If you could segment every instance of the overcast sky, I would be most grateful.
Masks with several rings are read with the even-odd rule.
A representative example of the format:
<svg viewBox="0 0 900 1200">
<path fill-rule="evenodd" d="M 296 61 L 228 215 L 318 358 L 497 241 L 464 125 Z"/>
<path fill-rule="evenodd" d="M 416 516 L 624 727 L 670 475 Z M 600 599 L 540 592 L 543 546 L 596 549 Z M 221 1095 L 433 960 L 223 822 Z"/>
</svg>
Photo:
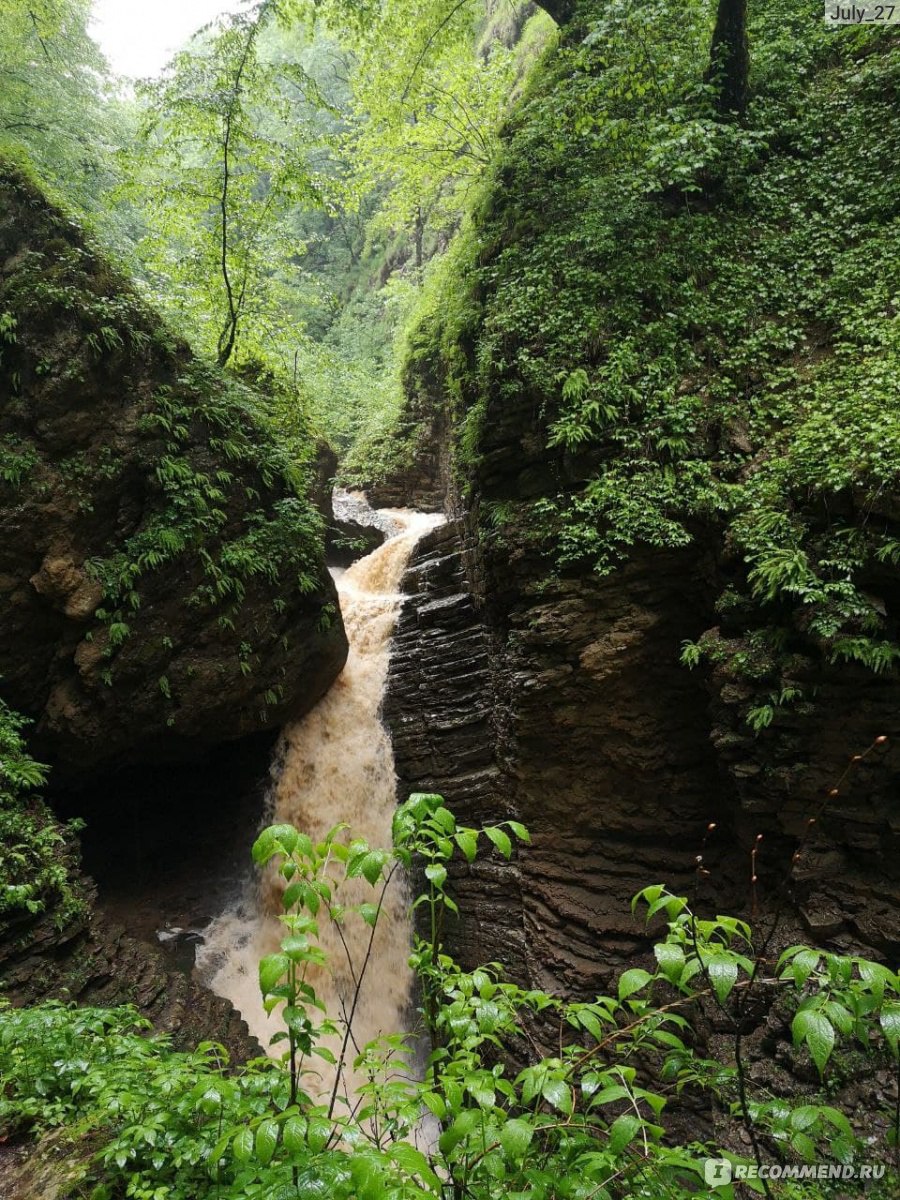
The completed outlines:
<svg viewBox="0 0 900 1200">
<path fill-rule="evenodd" d="M 94 0 L 93 35 L 99 43 L 115 72 L 136 78 L 158 74 L 172 55 L 200 27 L 222 12 L 234 11 L 240 7 L 238 0 L 165 0 Z"/>
</svg>

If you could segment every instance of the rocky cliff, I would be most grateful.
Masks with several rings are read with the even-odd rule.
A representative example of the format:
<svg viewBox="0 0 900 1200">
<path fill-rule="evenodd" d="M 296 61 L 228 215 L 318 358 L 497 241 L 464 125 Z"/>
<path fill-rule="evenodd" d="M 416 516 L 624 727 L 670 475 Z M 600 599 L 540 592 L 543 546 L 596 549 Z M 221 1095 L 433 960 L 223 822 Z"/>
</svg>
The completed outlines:
<svg viewBox="0 0 900 1200">
<path fill-rule="evenodd" d="M 334 588 L 323 564 L 321 520 L 309 499 L 305 472 L 268 428 L 262 405 L 253 391 L 198 362 L 114 270 L 87 245 L 80 231 L 23 176 L 5 167 L 0 172 L 0 684 L 9 703 L 37 720 L 34 747 L 54 764 L 57 777 L 85 776 L 123 763 L 197 754 L 198 749 L 284 723 L 285 717 L 311 707 L 341 669 L 347 650 Z"/>
<path fill-rule="evenodd" d="M 592 37 L 561 44 L 510 121 L 504 150 L 440 279 L 441 295 L 412 337 L 407 383 L 418 439 L 446 424 L 446 440 L 388 483 L 428 500 L 423 471 L 457 520 L 422 543 L 405 582 L 411 597 L 398 630 L 386 712 L 394 734 L 402 790 L 440 790 L 465 821 L 512 814 L 530 826 L 535 840 L 512 867 L 456 868 L 465 913 L 456 942 L 467 962 L 501 957 L 527 980 L 588 996 L 648 944 L 628 905 L 639 886 L 662 880 L 718 910 L 760 914 L 788 887 L 786 933 L 894 959 L 900 949 L 900 875 L 897 870 L 900 685 L 896 669 L 900 577 L 897 572 L 898 420 L 896 314 L 891 291 L 897 182 L 866 132 L 885 102 L 876 82 L 896 75 L 897 46 L 878 34 L 859 49 L 798 25 L 792 46 L 765 5 L 753 25 L 755 101 L 745 127 L 679 125 L 689 110 L 660 109 L 655 87 L 621 91 L 630 16 L 586 14 Z M 702 71 L 705 31 L 683 29 L 678 64 L 655 34 L 646 47 L 657 77 L 677 93 L 686 63 Z M 808 197 L 846 196 L 846 216 L 820 222 Z M 836 85 L 859 121 L 837 127 L 830 118 Z M 757 846 L 757 887 L 750 885 L 752 847 Z M 856 204 L 866 172 L 870 203 Z"/>
</svg>

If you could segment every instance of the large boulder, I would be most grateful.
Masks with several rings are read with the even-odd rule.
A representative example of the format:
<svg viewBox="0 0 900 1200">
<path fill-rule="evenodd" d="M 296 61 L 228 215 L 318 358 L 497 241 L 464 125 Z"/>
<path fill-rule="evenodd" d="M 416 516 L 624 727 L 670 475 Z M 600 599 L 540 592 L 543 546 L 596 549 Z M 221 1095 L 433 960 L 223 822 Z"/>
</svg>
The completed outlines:
<svg viewBox="0 0 900 1200">
<path fill-rule="evenodd" d="M 323 562 L 321 519 L 308 497 L 307 469 L 269 429 L 258 394 L 195 358 L 113 269 L 87 245 L 81 231 L 15 170 L 0 165 L 0 690 L 7 701 L 36 719 L 35 749 L 53 762 L 59 779 L 131 762 L 196 753 L 206 746 L 276 726 L 315 703 L 343 667 L 347 648 L 335 590 Z"/>
</svg>

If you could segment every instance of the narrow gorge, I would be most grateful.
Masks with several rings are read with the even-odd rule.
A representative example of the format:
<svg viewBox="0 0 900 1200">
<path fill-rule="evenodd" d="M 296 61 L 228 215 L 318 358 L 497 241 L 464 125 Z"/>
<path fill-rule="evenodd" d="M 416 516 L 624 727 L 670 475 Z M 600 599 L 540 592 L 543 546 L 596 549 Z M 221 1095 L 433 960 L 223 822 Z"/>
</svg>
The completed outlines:
<svg viewBox="0 0 900 1200">
<path fill-rule="evenodd" d="M 329 692 L 310 713 L 285 729 L 276 748 L 266 822 L 291 824 L 318 842 L 339 824 L 374 847 L 390 846 L 397 791 L 391 740 L 380 718 L 392 636 L 402 602 L 399 582 L 419 538 L 442 519 L 405 510 L 381 510 L 375 515 L 389 531 L 385 543 L 347 568 L 333 568 L 350 645 L 347 663 Z M 413 977 L 408 964 L 412 941 L 409 913 L 410 896 L 402 878 L 385 895 L 372 941 L 368 924 L 341 926 L 322 917 L 320 943 L 328 956 L 329 968 L 311 972 L 311 981 L 330 1012 L 354 1013 L 354 1042 L 359 1047 L 378 1037 L 412 1028 Z M 250 894 L 206 929 L 198 960 L 199 975 L 214 992 L 232 1002 L 262 1047 L 279 1026 L 278 1013 L 265 1014 L 258 984 L 259 959 L 278 950 L 284 932 L 279 920 L 285 881 L 271 871 L 248 885 Z M 346 883 L 334 900 L 344 906 L 365 902 L 371 889 L 359 880 Z M 357 998 L 356 984 L 370 958 L 371 964 Z M 334 1082 L 323 1066 L 325 1088 L 329 1093 Z M 341 1039 L 329 1047 L 338 1055 Z"/>
<path fill-rule="evenodd" d="M 7 1200 L 881 1200 L 900 1196 L 900 219 L 900 34 L 893 14 L 851 19 L 821 0 L 315 0 L 182 0 L 5 0 L 0 28 L 0 1198 Z"/>
</svg>

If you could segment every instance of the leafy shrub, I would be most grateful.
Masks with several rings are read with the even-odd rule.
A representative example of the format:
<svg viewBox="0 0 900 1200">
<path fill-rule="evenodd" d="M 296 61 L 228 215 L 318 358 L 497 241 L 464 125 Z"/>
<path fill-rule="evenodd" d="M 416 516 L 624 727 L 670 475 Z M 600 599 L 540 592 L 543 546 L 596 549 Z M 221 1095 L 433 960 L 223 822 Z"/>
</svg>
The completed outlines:
<svg viewBox="0 0 900 1200">
<path fill-rule="evenodd" d="M 789 1011 L 794 1043 L 824 1081 L 840 1042 L 856 1043 L 866 1055 L 900 1061 L 900 976 L 880 964 L 801 946 L 789 947 L 766 974 L 767 934 L 758 942 L 746 922 L 730 917 L 700 918 L 685 899 L 656 884 L 635 898 L 650 920 L 663 918 L 667 932 L 654 948 L 655 968 L 631 967 L 620 976 L 615 994 L 573 1003 L 507 982 L 498 963 L 465 973 L 444 953 L 441 928 L 456 906 L 448 890 L 448 863 L 454 852 L 471 862 L 482 844 L 508 859 L 528 832 L 514 821 L 479 829 L 459 825 L 439 796 L 414 795 L 396 812 L 393 849 L 375 848 L 338 826 L 319 844 L 287 824 L 265 829 L 254 847 L 255 862 L 276 868 L 284 881 L 283 944 L 259 963 L 260 985 L 269 1012 L 280 1007 L 285 1027 L 272 1041 L 286 1044 L 285 1055 L 230 1072 L 221 1048 L 206 1044 L 190 1055 L 174 1054 L 164 1039 L 143 1037 L 134 1010 L 75 1010 L 56 1005 L 3 1014 L 0 1061 L 4 1083 L 0 1115 L 7 1128 L 64 1126 L 83 1162 L 81 1193 L 99 1200 L 124 1195 L 150 1200 L 327 1195 L 365 1200 L 416 1196 L 494 1198 L 735 1197 L 735 1186 L 709 1187 L 704 1178 L 704 1157 L 751 1164 L 751 1158 L 699 1143 L 684 1144 L 667 1120 L 671 1095 L 691 1090 L 723 1107 L 747 1130 L 756 1159 L 800 1163 L 826 1155 L 852 1167 L 872 1152 L 841 1110 L 810 1088 L 798 1097 L 759 1092 L 747 1070 L 743 1047 L 748 1015 L 762 993 L 775 993 Z M 386 891 L 413 865 L 424 880 L 425 935 L 417 937 L 412 953 L 433 1048 L 420 1079 L 412 1069 L 410 1036 L 391 1033 L 353 1052 L 352 1023 L 370 952 L 356 963 L 344 941 L 357 991 L 342 1015 L 324 1013 L 308 969 L 325 961 L 318 937 L 322 922 L 361 921 L 374 938 Z M 706 1061 L 696 1052 L 692 1026 L 706 1012 L 733 1030 L 734 1061 Z M 509 1068 L 505 1048 L 534 1029 L 536 1020 L 555 1030 L 551 1055 L 533 1054 L 521 1071 Z M 312 1054 L 333 1064 L 337 1078 L 329 1101 L 314 1100 L 306 1091 Z M 337 1081 L 351 1065 L 366 1078 L 355 1107 L 342 1105 Z M 751 1190 L 784 1196 L 822 1196 L 819 1186 L 753 1182 Z M 360 878 L 372 886 L 372 900 L 342 904 L 341 885 Z M 341 1048 L 337 1056 L 321 1044 L 322 1035 L 338 1032 Z M 424 1134 L 423 1113 L 438 1125 L 434 1136 Z"/>
<path fill-rule="evenodd" d="M 446 268 L 409 357 L 411 408 L 417 401 L 416 382 L 437 376 L 456 419 L 459 476 L 488 503 L 509 501 L 517 480 L 498 471 L 494 431 L 533 413 L 535 474 L 559 481 L 541 488 L 524 530 L 560 571 L 612 572 L 639 546 L 679 548 L 711 534 L 734 562 L 742 628 L 781 627 L 792 634 L 765 686 L 776 689 L 786 654 L 812 648 L 820 658 L 889 671 L 898 661 L 896 614 L 884 597 L 885 564 L 896 564 L 896 495 L 900 482 L 900 346 L 896 309 L 898 180 L 890 165 L 899 146 L 890 111 L 900 69 L 897 40 L 888 30 L 829 31 L 814 0 L 765 1 L 751 6 L 752 96 L 746 121 L 734 124 L 717 119 L 704 79 L 714 5 L 676 5 L 669 0 L 615 0 L 581 10 L 589 35 L 566 40 L 531 81 L 506 130 L 505 144 Z"/>
<path fill-rule="evenodd" d="M 46 780 L 47 769 L 27 753 L 21 730 L 29 723 L 0 700 L 0 928 L 8 937 L 25 915 L 33 917 L 52 909 L 55 922 L 60 929 L 85 911 L 85 900 L 71 878 L 73 834 L 78 826 L 69 825 L 68 838 L 35 792 Z"/>
</svg>

